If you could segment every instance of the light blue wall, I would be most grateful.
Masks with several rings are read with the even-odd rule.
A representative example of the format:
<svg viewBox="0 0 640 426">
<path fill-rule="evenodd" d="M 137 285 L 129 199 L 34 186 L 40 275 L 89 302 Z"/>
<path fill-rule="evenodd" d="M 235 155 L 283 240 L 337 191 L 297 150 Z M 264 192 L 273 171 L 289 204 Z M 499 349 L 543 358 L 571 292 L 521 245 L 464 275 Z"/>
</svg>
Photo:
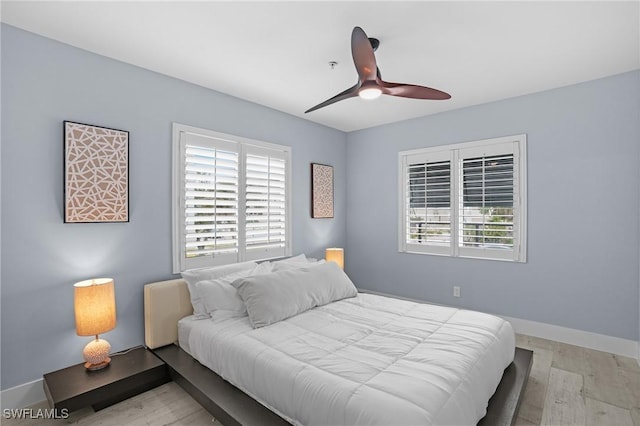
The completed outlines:
<svg viewBox="0 0 640 426">
<path fill-rule="evenodd" d="M 88 338 L 75 336 L 72 283 L 89 277 L 112 276 L 116 283 L 118 327 L 105 335 L 115 351 L 143 343 L 142 287 L 144 283 L 171 278 L 171 125 L 173 121 L 242 136 L 292 146 L 293 165 L 293 251 L 321 257 L 325 247 L 346 245 L 346 135 L 341 132 L 194 85 L 78 49 L 2 24 L 2 192 L 2 272 L 1 316 L 2 330 L 2 389 L 40 378 L 43 373 L 80 362 L 82 349 Z M 130 131 L 130 224 L 63 224 L 63 156 L 62 123 L 64 119 Z M 336 219 L 310 219 L 310 161 L 334 165 L 336 184 L 335 193 Z"/>
<path fill-rule="evenodd" d="M 357 285 L 368 289 L 500 314 L 634 340 L 639 337 L 639 222 L 640 70 L 600 80 L 355 132 L 348 135 L 347 271 Z M 397 155 L 402 150 L 482 139 L 522 133 L 528 134 L 528 260 L 526 264 L 397 253 L 398 196 Z M 452 297 L 453 285 L 461 286 L 462 299 Z"/>
<path fill-rule="evenodd" d="M 85 339 L 74 334 L 72 283 L 84 278 L 109 275 L 115 277 L 119 326 L 105 336 L 117 350 L 143 343 L 142 284 L 171 276 L 171 121 L 291 146 L 293 151 L 294 251 L 321 257 L 326 246 L 346 246 L 346 269 L 357 285 L 365 288 L 631 339 L 639 339 L 640 211 L 640 71 L 574 86 L 356 132 L 349 135 L 213 91 L 67 46 L 3 24 L 2 31 L 1 257 L 2 389 L 40 378 L 42 373 L 80 362 Z M 520 133 L 528 133 L 529 179 L 529 263 L 523 264 L 402 254 L 397 253 L 397 152 L 402 150 Z M 62 121 L 66 119 L 130 130 L 130 224 L 62 224 Z M 309 214 L 309 162 L 335 165 L 336 220 L 313 220 Z M 462 299 L 452 298 L 452 285 L 462 286 Z"/>
</svg>

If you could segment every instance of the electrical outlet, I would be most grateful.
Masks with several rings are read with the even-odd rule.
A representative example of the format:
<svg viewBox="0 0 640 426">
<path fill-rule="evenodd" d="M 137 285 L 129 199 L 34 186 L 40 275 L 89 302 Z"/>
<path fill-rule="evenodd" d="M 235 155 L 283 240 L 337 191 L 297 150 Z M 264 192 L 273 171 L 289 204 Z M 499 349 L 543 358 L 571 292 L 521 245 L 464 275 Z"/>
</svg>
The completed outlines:
<svg viewBox="0 0 640 426">
<path fill-rule="evenodd" d="M 453 296 L 458 298 L 461 297 L 460 287 L 458 286 L 454 286 L 453 289 Z"/>
</svg>

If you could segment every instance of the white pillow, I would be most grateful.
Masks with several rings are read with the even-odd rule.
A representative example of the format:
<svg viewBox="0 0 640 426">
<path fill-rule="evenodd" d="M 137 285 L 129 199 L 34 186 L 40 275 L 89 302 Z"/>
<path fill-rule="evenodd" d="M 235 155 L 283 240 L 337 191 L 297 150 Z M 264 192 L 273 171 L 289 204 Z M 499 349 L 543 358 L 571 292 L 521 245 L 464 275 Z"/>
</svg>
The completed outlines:
<svg viewBox="0 0 640 426">
<path fill-rule="evenodd" d="M 250 276 L 257 275 L 266 274 L 270 273 L 274 271 L 274 264 L 267 261 L 264 262 L 260 263 L 256 268 L 251 271 Z"/>
<path fill-rule="evenodd" d="M 201 281 L 196 284 L 196 289 L 204 306 L 206 312 L 209 316 L 214 311 L 219 310 L 230 311 L 239 314 L 246 314 L 246 309 L 244 303 L 237 293 L 237 290 L 230 284 L 236 279 L 246 277 L 248 271 L 241 271 L 236 273 L 231 274 L 212 280 L 205 280 Z"/>
<path fill-rule="evenodd" d="M 315 262 L 307 258 L 304 253 L 296 256 L 290 257 L 285 259 L 272 262 L 274 266 L 274 271 L 277 271 L 302 267 L 306 266 L 310 263 Z"/>
<path fill-rule="evenodd" d="M 213 317 L 217 311 L 223 311 L 227 312 L 227 316 L 242 316 L 246 315 L 246 309 L 244 303 L 238 294 L 236 288 L 231 285 L 232 282 L 240 278 L 256 275 L 267 274 L 271 272 L 273 267 L 269 262 L 265 262 L 258 265 L 253 269 L 249 270 L 243 270 L 220 277 L 214 280 L 202 280 L 195 284 L 196 291 L 200 296 L 205 312 L 209 315 Z"/>
<path fill-rule="evenodd" d="M 330 262 L 319 265 L 279 271 L 270 274 L 251 276 L 235 280 L 232 285 L 238 289 L 238 294 L 245 304 L 249 319 L 253 328 L 263 327 L 293 316 L 317 306 L 321 306 L 331 302 L 357 295 L 357 290 L 349 278 L 335 262 Z"/>
<path fill-rule="evenodd" d="M 257 262 L 245 262 L 241 263 L 208 268 L 197 269 L 184 271 L 181 275 L 186 282 L 190 293 L 191 302 L 193 307 L 193 314 L 195 317 L 200 319 L 210 317 L 206 310 L 197 291 L 196 286 L 197 283 L 204 280 L 212 280 L 222 276 L 237 272 L 244 270 L 252 270 L 257 266 Z"/>
<path fill-rule="evenodd" d="M 327 262 L 323 259 L 316 261 L 317 260 L 312 261 L 302 262 L 290 262 L 276 263 L 274 266 L 274 272 L 301 268 L 310 267 L 326 263 Z"/>
</svg>

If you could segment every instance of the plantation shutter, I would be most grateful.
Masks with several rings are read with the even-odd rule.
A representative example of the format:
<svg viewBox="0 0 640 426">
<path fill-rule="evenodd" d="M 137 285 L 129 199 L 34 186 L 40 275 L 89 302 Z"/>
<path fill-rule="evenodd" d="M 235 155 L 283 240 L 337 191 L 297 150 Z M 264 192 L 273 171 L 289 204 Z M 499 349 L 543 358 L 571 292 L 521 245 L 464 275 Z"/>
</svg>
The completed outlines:
<svg viewBox="0 0 640 426">
<path fill-rule="evenodd" d="M 480 148 L 459 150 L 460 188 L 458 193 L 460 206 L 458 247 L 461 255 L 485 256 L 492 258 L 512 259 L 518 247 L 518 172 L 518 151 L 514 143 L 503 143 Z M 478 254 L 478 250 L 484 250 L 484 255 Z"/>
<path fill-rule="evenodd" d="M 405 172 L 405 200 L 406 204 L 405 213 L 405 244 L 410 251 L 414 251 L 438 254 L 449 254 L 451 250 L 452 234 L 451 223 L 451 161 L 449 152 L 443 152 L 427 155 L 415 155 L 406 157 Z"/>
<path fill-rule="evenodd" d="M 291 255 L 291 200 L 290 193 L 291 149 L 285 146 L 173 123 L 173 151 L 173 272 L 177 273 L 187 270 L 229 264 L 251 260 L 264 260 Z"/>
<path fill-rule="evenodd" d="M 514 158 L 513 153 L 506 154 L 472 158 L 466 158 L 462 160 L 463 174 L 463 203 L 465 207 L 479 207 L 483 208 L 500 207 L 513 207 Z"/>
<path fill-rule="evenodd" d="M 239 236 L 238 210 L 239 206 L 239 160 L 238 143 L 183 132 L 181 136 L 181 150 L 184 154 L 183 165 L 183 198 L 184 230 L 183 252 L 186 269 L 196 268 L 208 265 L 238 262 Z"/>
<path fill-rule="evenodd" d="M 285 256 L 287 252 L 288 237 L 287 232 L 287 200 L 286 183 L 287 157 L 283 151 L 248 145 L 246 149 L 245 166 L 246 173 L 245 186 L 245 227 L 246 231 L 245 244 L 246 249 L 245 256 L 246 260 L 262 259 L 267 258 Z"/>
<path fill-rule="evenodd" d="M 526 135 L 523 134 L 399 152 L 399 219 L 398 248 L 400 252 L 418 253 L 526 262 L 526 197 Z"/>
</svg>

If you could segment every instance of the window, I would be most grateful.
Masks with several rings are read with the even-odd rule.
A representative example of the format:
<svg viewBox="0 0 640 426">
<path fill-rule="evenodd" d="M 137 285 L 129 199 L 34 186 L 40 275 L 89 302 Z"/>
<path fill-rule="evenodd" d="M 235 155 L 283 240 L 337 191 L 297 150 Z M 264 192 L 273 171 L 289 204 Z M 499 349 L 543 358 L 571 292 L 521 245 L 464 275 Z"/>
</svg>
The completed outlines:
<svg viewBox="0 0 640 426">
<path fill-rule="evenodd" d="M 173 174 L 173 254 L 174 274 L 188 269 L 286 256 L 291 255 L 290 242 L 290 147 L 247 139 L 174 123 L 173 130 L 174 157 Z"/>
<path fill-rule="evenodd" d="M 525 242 L 526 226 L 526 135 L 513 136 L 409 151 L 399 152 L 400 215 L 399 251 L 406 252 L 504 260 L 526 262 L 526 246 Z"/>
</svg>

